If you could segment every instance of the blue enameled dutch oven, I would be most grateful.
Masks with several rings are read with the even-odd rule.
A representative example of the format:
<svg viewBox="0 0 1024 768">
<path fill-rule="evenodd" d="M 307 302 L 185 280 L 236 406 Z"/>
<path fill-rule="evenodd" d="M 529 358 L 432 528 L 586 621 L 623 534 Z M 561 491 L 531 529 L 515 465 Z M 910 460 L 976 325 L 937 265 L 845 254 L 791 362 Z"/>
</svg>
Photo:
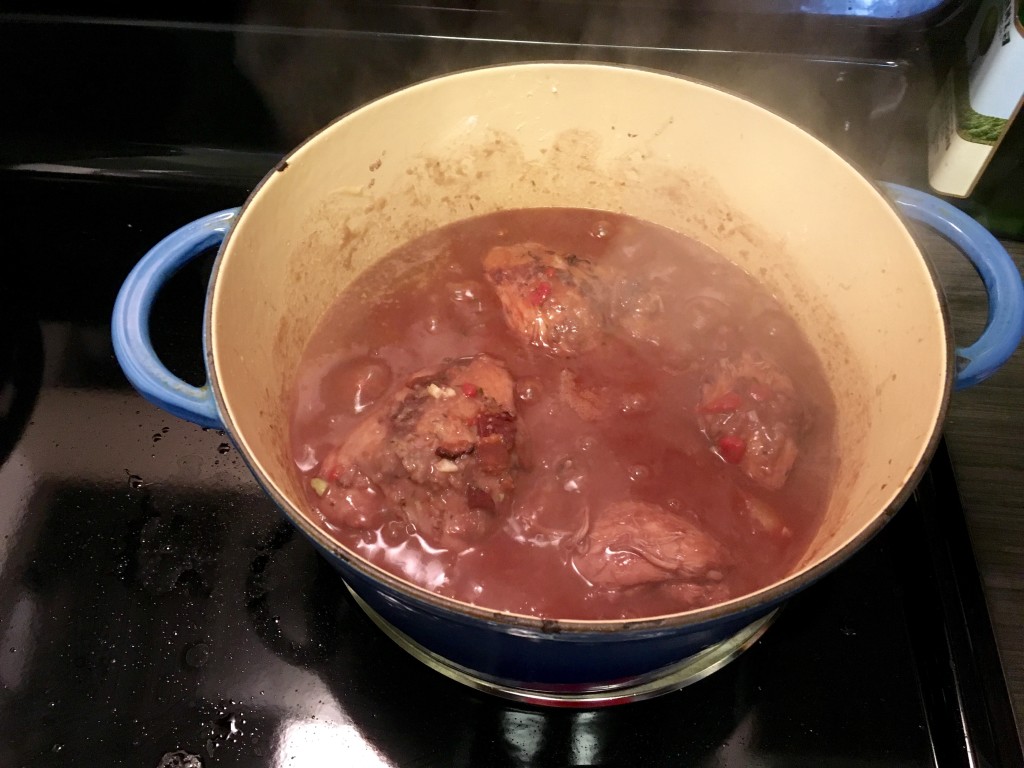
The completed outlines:
<svg viewBox="0 0 1024 768">
<path fill-rule="evenodd" d="M 830 571 L 873 536 L 908 496 L 936 446 L 951 390 L 985 379 L 1015 350 L 1024 329 L 1024 290 L 1013 262 L 990 234 L 951 206 L 915 190 L 872 183 L 823 144 L 788 122 L 744 99 L 677 76 L 605 65 L 544 63 L 484 68 L 434 79 L 386 96 L 338 119 L 292 152 L 264 179 L 242 208 L 220 212 L 186 225 L 155 246 L 128 276 L 116 303 L 112 328 L 116 354 L 131 383 L 148 399 L 182 419 L 226 430 L 262 487 L 340 572 L 357 599 L 386 632 L 421 659 L 463 682 L 531 701 L 585 706 L 635 699 L 682 685 L 715 669 L 752 642 L 786 598 Z M 345 285 L 396 246 L 446 223 L 498 209 L 535 206 L 589 207 L 627 213 L 698 238 L 764 281 L 795 316 L 825 364 L 837 400 L 840 465 L 822 528 L 790 576 L 759 591 L 705 609 L 629 621 L 567 621 L 501 613 L 445 598 L 380 570 L 328 536 L 306 504 L 288 449 L 290 376 L 318 320 Z M 205 309 L 206 386 L 195 388 L 174 377 L 155 356 L 148 337 L 148 316 L 156 292 L 177 267 L 214 245 L 219 247 Z M 959 245 L 977 267 L 989 292 L 989 324 L 979 340 L 967 348 L 954 347 L 941 291 L 903 219 L 922 220 Z"/>
</svg>

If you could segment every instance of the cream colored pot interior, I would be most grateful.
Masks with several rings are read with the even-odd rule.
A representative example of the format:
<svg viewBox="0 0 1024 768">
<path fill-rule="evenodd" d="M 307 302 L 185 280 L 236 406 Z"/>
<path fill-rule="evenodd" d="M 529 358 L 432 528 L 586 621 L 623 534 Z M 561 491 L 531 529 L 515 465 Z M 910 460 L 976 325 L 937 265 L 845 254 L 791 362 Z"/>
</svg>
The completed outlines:
<svg viewBox="0 0 1024 768">
<path fill-rule="evenodd" d="M 876 189 L 830 150 L 781 119 L 741 99 L 686 80 L 649 72 L 593 65 L 537 64 L 479 70 L 430 81 L 377 101 L 335 122 L 300 148 L 256 192 L 225 246 L 210 305 L 210 351 L 221 404 L 233 433 L 274 493 L 305 514 L 286 448 L 288 388 L 299 357 L 320 316 L 353 276 L 401 243 L 453 220 L 508 207 L 575 206 L 625 212 L 669 227 L 703 241 L 766 282 L 797 317 L 826 364 L 840 408 L 841 466 L 826 522 L 801 567 L 810 567 L 870 529 L 896 498 L 928 452 L 943 411 L 948 385 L 948 344 L 941 304 L 924 260 L 897 216 Z"/>
</svg>

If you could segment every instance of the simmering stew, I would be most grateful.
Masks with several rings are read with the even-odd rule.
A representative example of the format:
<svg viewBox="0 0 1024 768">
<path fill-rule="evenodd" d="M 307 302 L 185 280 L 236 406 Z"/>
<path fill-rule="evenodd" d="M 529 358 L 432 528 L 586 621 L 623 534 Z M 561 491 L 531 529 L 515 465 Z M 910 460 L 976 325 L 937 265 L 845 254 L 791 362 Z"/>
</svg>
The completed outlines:
<svg viewBox="0 0 1024 768">
<path fill-rule="evenodd" d="M 451 224 L 401 247 L 348 285 L 322 320 L 298 367 L 293 398 L 291 450 L 311 507 L 330 535 L 380 567 L 438 593 L 493 609 L 557 619 L 615 619 L 659 615 L 697 608 L 754 591 L 786 575 L 819 527 L 835 464 L 834 403 L 819 361 L 794 321 L 756 280 L 694 240 L 635 218 L 594 210 L 542 208 L 504 211 Z"/>
</svg>

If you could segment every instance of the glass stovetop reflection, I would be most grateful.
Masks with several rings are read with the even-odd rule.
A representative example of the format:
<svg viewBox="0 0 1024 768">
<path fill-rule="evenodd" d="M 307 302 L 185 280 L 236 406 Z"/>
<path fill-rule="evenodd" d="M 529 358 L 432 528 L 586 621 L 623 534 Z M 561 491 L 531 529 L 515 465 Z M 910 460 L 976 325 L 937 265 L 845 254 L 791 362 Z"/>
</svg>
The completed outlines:
<svg viewBox="0 0 1024 768">
<path fill-rule="evenodd" d="M 861 31 L 806 22 L 791 40 L 760 18 L 721 26 L 727 40 L 666 22 L 653 27 L 630 8 L 594 19 L 583 37 L 572 3 L 545 2 L 539 16 L 449 13 L 433 3 L 402 4 L 403 14 L 379 14 L 378 4 L 344 3 L 350 14 L 370 8 L 373 24 L 351 33 L 352 19 L 324 3 L 303 4 L 305 22 L 324 22 L 322 31 L 302 29 L 289 5 L 253 2 L 226 5 L 203 24 L 0 16 L 1 95 L 0 196 L 5 225 L 0 258 L 0 768 L 103 765 L 140 767 L 641 765 L 646 766 L 1023 766 L 995 649 L 948 458 L 942 448 L 916 496 L 875 540 L 830 576 L 792 600 L 762 639 L 736 661 L 690 688 L 647 702 L 593 711 L 551 711 L 513 704 L 463 687 L 422 666 L 382 635 L 354 605 L 339 578 L 286 523 L 258 488 L 223 435 L 179 422 L 145 403 L 126 383 L 112 354 L 108 322 L 117 288 L 134 263 L 161 236 L 199 216 L 241 203 L 252 184 L 283 152 L 344 110 L 420 77 L 502 61 L 542 58 L 604 59 L 682 72 L 746 92 L 810 129 L 872 173 L 904 181 L 892 158 L 914 158 L 916 114 L 928 97 L 922 40 L 900 41 L 882 29 L 867 49 Z M 201 378 L 201 316 L 209 258 L 174 278 L 154 308 L 153 339 L 169 367 L 194 381 Z M 162 20 L 187 11 L 158 3 L 143 10 Z M 739 31 L 750 44 L 746 54 L 729 53 Z M 9 12 L 42 13 L 37 4 L 14 3 Z M 252 22 L 238 27 L 220 16 L 239 12 Z"/>
<path fill-rule="evenodd" d="M 93 758 L 108 764 L 159 765 L 162 755 L 182 750 L 209 765 L 316 766 L 343 755 L 345 765 L 504 765 L 681 764 L 753 765 L 780 760 L 821 765 L 827 756 L 858 757 L 883 765 L 930 765 L 927 726 L 917 698 L 914 666 L 907 656 L 904 605 L 888 586 L 899 579 L 892 557 L 900 530 L 888 531 L 860 558 L 788 606 L 761 642 L 724 670 L 680 693 L 620 708 L 570 713 L 519 707 L 461 687 L 416 662 L 383 636 L 353 604 L 335 573 L 262 495 L 220 434 L 169 421 L 127 392 L 46 386 L 39 395 L 31 421 L 0 475 L 0 493 L 16 502 L 6 530 L 2 599 L 5 615 L 0 675 L 4 688 L 0 718 L 19 739 L 6 745 L 6 765 L 80 765 Z M 45 327 L 46 350 L 79 346 L 68 328 Z"/>
<path fill-rule="evenodd" d="M 54 180 L 0 173 L 0 188 L 11 223 L 0 273 L 0 644 L 0 766 L 293 766 L 500 766 L 540 765 L 889 766 L 1020 765 L 1019 751 L 999 737 L 1009 711 L 984 605 L 944 449 L 914 498 L 867 548 L 790 602 L 762 639 L 730 665 L 686 689 L 654 700 L 594 711 L 552 711 L 510 703 L 460 686 L 420 664 L 386 638 L 354 604 L 337 575 L 283 519 L 257 486 L 224 436 L 178 421 L 142 401 L 123 379 L 112 353 L 108 325 L 114 295 L 131 266 L 158 238 L 192 218 L 239 202 L 239 191 L 223 187 Z M 208 260 L 199 260 L 173 279 L 153 310 L 153 340 L 171 368 L 193 380 L 202 378 L 198 345 Z"/>
</svg>

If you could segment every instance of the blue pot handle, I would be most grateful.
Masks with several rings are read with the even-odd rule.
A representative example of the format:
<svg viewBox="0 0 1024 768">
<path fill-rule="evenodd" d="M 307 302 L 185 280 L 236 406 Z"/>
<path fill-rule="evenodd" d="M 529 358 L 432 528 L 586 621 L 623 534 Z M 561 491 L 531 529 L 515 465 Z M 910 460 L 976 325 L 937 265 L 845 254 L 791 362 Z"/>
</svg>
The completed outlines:
<svg viewBox="0 0 1024 768">
<path fill-rule="evenodd" d="M 1024 284 L 1013 260 L 997 239 L 975 220 L 949 203 L 922 191 L 886 182 L 883 186 L 890 198 L 906 216 L 929 226 L 961 249 L 973 264 L 983 280 L 988 296 L 988 322 L 981 336 L 971 346 L 955 349 L 959 363 L 954 383 L 956 390 L 969 387 L 989 377 L 1014 353 L 1024 335 Z"/>
<path fill-rule="evenodd" d="M 197 388 L 174 376 L 157 357 L 149 336 L 149 314 L 157 292 L 175 271 L 209 247 L 216 246 L 223 240 L 240 211 L 236 208 L 214 213 L 183 226 L 153 247 L 127 276 L 114 305 L 112 333 L 115 354 L 129 381 L 146 399 L 173 414 L 203 426 L 219 428 L 223 427 L 209 382 Z M 910 218 L 926 224 L 958 246 L 972 262 L 982 278 L 989 297 L 988 325 L 973 345 L 955 350 L 959 360 L 967 361 L 958 370 L 954 384 L 957 389 L 967 388 L 989 377 L 1012 355 L 1024 335 L 1024 283 L 1011 257 L 991 233 L 966 214 L 944 201 L 922 191 L 886 182 L 882 186 L 901 211 Z"/>
<path fill-rule="evenodd" d="M 162 240 L 144 256 L 125 279 L 115 302 L 112 320 L 112 336 L 115 355 L 129 381 L 146 399 L 174 415 L 206 427 L 219 428 L 223 426 L 209 382 L 200 387 L 192 386 L 171 373 L 158 358 L 152 346 L 149 331 L 149 319 L 154 299 L 164 284 L 177 270 L 204 251 L 221 243 L 237 217 L 239 209 L 235 208 L 211 214 L 185 225 Z"/>
</svg>

